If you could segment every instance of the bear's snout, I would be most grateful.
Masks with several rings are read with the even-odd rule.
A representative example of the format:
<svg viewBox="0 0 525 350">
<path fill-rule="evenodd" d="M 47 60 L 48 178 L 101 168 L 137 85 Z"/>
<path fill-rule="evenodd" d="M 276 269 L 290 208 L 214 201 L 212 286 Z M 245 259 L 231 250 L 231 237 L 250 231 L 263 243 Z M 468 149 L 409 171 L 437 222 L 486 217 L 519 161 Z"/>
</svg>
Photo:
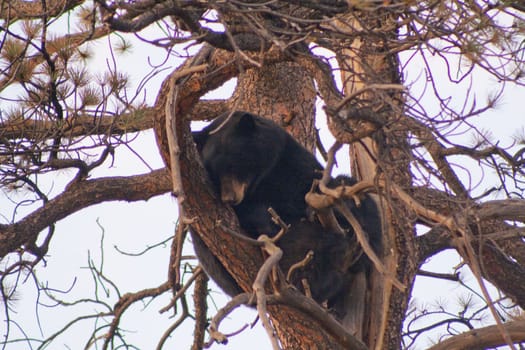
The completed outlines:
<svg viewBox="0 0 525 350">
<path fill-rule="evenodd" d="M 220 179 L 221 181 L 220 187 L 221 195 L 221 201 L 234 206 L 240 204 L 244 198 L 246 191 L 247 187 L 247 183 L 240 181 L 233 177 L 229 176 L 225 176 Z"/>
</svg>

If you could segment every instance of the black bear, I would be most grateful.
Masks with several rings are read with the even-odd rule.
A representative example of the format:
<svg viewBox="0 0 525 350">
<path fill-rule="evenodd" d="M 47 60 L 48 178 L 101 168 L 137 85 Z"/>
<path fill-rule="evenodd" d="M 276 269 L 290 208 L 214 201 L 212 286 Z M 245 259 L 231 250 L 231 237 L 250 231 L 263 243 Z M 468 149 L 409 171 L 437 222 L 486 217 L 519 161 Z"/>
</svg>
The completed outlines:
<svg viewBox="0 0 525 350">
<path fill-rule="evenodd" d="M 201 131 L 192 134 L 206 169 L 223 202 L 233 205 L 241 225 L 252 237 L 257 238 L 260 233 L 273 234 L 280 229 L 273 223 L 267 209 L 271 206 L 286 223 L 305 217 L 306 205 L 304 197 L 312 185 L 312 179 L 321 177 L 322 167 L 312 154 L 303 147 L 284 130 L 270 120 L 244 112 L 234 112 L 233 114 L 227 113 L 217 118 Z"/>
<path fill-rule="evenodd" d="M 335 299 L 353 271 L 368 269 L 369 263 L 365 255 L 354 264 L 356 243 L 352 228 L 341 216 L 336 216 L 341 226 L 347 231 L 346 235 L 327 230 L 316 220 L 306 219 L 308 209 L 304 196 L 310 189 L 314 180 L 321 177 L 323 168 L 313 155 L 284 130 L 271 121 L 246 112 L 237 111 L 220 116 L 201 131 L 193 133 L 193 137 L 211 181 L 223 202 L 231 204 L 236 212 L 241 226 L 248 236 L 256 239 L 260 234 L 275 235 L 280 229 L 272 220 L 267 208 L 272 207 L 290 227 L 288 231 L 277 243 L 284 252 L 280 265 L 285 274 L 291 265 L 303 259 L 309 250 L 313 250 L 314 258 L 305 268 L 294 275 L 291 282 L 302 290 L 300 280 L 306 277 L 314 300 L 321 302 L 327 302 L 329 306 L 335 304 Z M 241 291 L 233 279 L 209 252 L 197 236 L 193 235 L 195 250 L 207 272 L 227 294 L 234 295 Z M 365 230 L 373 247 L 377 248 L 381 239 L 380 222 L 374 201 L 366 196 L 358 208 L 352 200 L 345 201 Z M 329 185 L 354 184 L 354 180 L 347 177 L 337 177 Z"/>
</svg>

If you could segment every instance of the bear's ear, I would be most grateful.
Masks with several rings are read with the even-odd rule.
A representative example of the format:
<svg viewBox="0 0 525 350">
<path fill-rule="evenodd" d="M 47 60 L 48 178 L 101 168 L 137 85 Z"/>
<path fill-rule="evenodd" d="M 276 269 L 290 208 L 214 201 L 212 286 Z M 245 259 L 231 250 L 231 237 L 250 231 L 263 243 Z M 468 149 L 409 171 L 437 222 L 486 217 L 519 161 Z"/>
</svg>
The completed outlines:
<svg viewBox="0 0 525 350">
<path fill-rule="evenodd" d="M 192 132 L 192 136 L 197 148 L 197 149 L 199 153 L 201 152 L 203 148 L 205 143 L 208 136 L 207 132 L 201 131 L 195 131 L 197 132 Z"/>
<path fill-rule="evenodd" d="M 252 114 L 245 112 L 241 112 L 242 114 L 239 118 L 237 125 L 236 130 L 242 133 L 243 134 L 248 134 L 252 132 L 256 129 L 256 122 L 255 118 L 257 118 Z"/>
</svg>

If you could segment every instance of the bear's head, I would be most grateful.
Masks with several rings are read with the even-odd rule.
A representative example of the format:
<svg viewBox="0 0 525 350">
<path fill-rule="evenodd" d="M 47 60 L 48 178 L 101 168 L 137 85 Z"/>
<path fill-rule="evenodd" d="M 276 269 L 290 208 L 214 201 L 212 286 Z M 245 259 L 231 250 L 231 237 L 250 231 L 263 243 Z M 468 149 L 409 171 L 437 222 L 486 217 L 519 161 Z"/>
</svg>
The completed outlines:
<svg viewBox="0 0 525 350">
<path fill-rule="evenodd" d="M 232 113 L 227 113 L 219 117 L 202 130 L 193 133 L 193 137 L 203 161 L 205 167 L 223 202 L 233 205 L 237 205 L 242 202 L 247 193 L 252 193 L 269 172 L 273 169 L 280 159 L 286 146 L 286 132 L 271 121 L 246 112 L 237 111 Z"/>
</svg>

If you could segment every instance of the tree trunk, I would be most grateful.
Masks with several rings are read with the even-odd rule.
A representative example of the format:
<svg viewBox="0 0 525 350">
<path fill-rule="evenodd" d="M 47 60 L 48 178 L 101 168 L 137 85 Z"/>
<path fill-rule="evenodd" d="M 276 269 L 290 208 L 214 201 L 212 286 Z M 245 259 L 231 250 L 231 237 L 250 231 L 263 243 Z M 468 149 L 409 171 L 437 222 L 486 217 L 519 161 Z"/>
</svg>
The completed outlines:
<svg viewBox="0 0 525 350">
<path fill-rule="evenodd" d="M 284 126 L 304 133 L 296 136 L 304 141 L 313 139 L 314 90 L 312 81 L 303 79 L 308 75 L 299 73 L 299 66 L 287 63 L 276 65 L 272 64 L 272 58 L 285 63 L 282 56 L 272 54 L 264 56 L 268 64 L 263 67 L 271 71 L 254 72 L 250 70 L 239 72 L 240 65 L 227 64 L 233 55 L 220 50 L 213 50 L 209 53 L 205 47 L 197 56 L 203 56 L 207 62 L 206 69 L 193 73 L 186 79 L 177 78 L 194 67 L 196 59 L 179 68 L 164 83 L 157 101 L 158 111 L 155 130 L 159 147 L 166 163 L 171 167 L 175 193 L 179 201 L 180 221 L 189 223 L 193 233 L 199 236 L 212 255 L 216 257 L 244 291 L 250 291 L 258 269 L 262 266 L 261 255 L 255 247 L 237 239 L 228 233 L 228 229 L 239 232 L 238 224 L 232 212 L 211 195 L 211 189 L 206 184 L 202 166 L 197 163 L 197 154 L 189 133 L 189 120 L 190 112 L 202 95 L 234 76 L 239 75 L 239 86 L 234 96 L 239 103 L 235 105 L 228 104 L 231 108 L 242 109 L 266 115 L 274 113 L 288 123 Z M 295 308 L 278 305 L 269 305 L 268 310 L 281 344 L 285 349 L 343 349 L 341 343 L 363 345 L 337 330 L 329 330 L 312 317 L 300 311 L 301 307 Z M 287 86 L 283 84 L 275 84 L 267 77 L 275 77 L 275 73 L 281 76 L 295 76 L 300 83 Z M 176 144 L 169 146 L 169 133 L 174 134 Z M 167 116 L 171 124 L 169 128 L 165 128 Z M 260 85 L 266 86 L 267 90 L 259 90 Z M 261 96 L 274 96 L 270 100 Z M 285 91 L 277 91 L 284 86 Z M 309 135 L 305 126 L 309 125 Z M 303 143 L 312 145 L 312 141 Z M 254 99 L 252 103 L 248 96 Z"/>
<path fill-rule="evenodd" d="M 314 123 L 316 93 L 313 81 L 299 65 L 288 62 L 271 65 L 265 65 L 260 69 L 250 69 L 239 75 L 236 89 L 230 103 L 233 109 L 244 110 L 269 118 L 284 128 L 306 147 L 313 152 L 315 149 L 316 131 Z M 332 337 L 321 331 L 319 325 L 295 309 L 284 306 L 269 306 L 269 312 L 278 337 L 284 349 L 337 349 L 342 347 Z"/>
<path fill-rule="evenodd" d="M 316 91 L 313 81 L 301 67 L 291 62 L 284 62 L 272 65 L 266 65 L 259 69 L 250 69 L 239 75 L 236 89 L 230 104 L 234 109 L 245 110 L 265 117 L 272 120 L 285 129 L 310 151 L 314 152 L 316 136 L 315 121 L 315 107 Z"/>
<path fill-rule="evenodd" d="M 371 349 L 395 349 L 400 347 L 402 325 L 417 267 L 410 258 L 415 256 L 414 239 L 414 223 L 409 219 L 408 210 L 402 203 L 392 200 L 393 205 L 386 206 L 379 196 L 374 196 L 380 208 L 384 230 L 382 252 L 382 261 L 388 273 L 403 283 L 406 289 L 402 291 L 395 288 L 387 278 L 374 269 L 367 284 L 366 294 L 359 299 L 365 301 L 367 306 L 364 310 L 359 309 L 359 305 L 347 305 L 356 325 L 349 325 Z M 393 121 L 401 112 L 402 100 L 398 93 L 393 93 L 379 88 L 368 89 L 373 83 L 377 86 L 399 84 L 401 79 L 398 69 L 397 55 L 388 54 L 387 40 L 382 37 L 365 34 L 350 42 L 340 42 L 337 54 L 345 96 L 355 95 L 355 99 L 348 102 L 352 107 L 370 110 L 374 113 L 380 113 L 384 120 Z M 412 182 L 408 170 L 407 133 L 401 128 L 377 132 L 368 137 L 350 145 L 350 156 L 353 176 L 360 180 L 374 180 L 380 178 L 393 182 L 404 187 Z M 394 38 L 397 34 L 388 30 L 390 23 L 396 19 L 386 15 L 368 15 L 364 13 L 352 14 L 346 16 L 339 25 L 344 22 L 343 30 L 368 32 L 371 28 Z M 355 129 L 360 129 L 362 121 L 358 119 L 352 121 L 350 116 L 349 124 Z M 361 318 L 354 315 L 360 311 L 365 311 Z M 337 137 L 338 133 L 332 126 L 332 130 Z"/>
</svg>

